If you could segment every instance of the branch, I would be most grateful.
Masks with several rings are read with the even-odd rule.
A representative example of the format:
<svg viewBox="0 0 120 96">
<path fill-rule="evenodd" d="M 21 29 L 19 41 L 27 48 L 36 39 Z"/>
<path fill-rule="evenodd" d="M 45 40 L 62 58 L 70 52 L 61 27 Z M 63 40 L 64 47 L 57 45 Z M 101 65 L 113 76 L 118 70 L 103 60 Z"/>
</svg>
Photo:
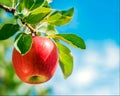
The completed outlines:
<svg viewBox="0 0 120 96">
<path fill-rule="evenodd" d="M 4 9 L 4 10 L 13 14 L 15 13 L 15 9 L 4 5 L 0 4 L 0 8 Z"/>
<path fill-rule="evenodd" d="M 4 10 L 13 14 L 15 13 L 15 9 L 4 5 L 0 4 L 0 8 L 4 9 Z M 29 28 L 32 34 L 32 35 L 36 35 L 36 30 L 31 26 L 26 23 L 21 19 L 22 24 L 23 24 Z"/>
</svg>

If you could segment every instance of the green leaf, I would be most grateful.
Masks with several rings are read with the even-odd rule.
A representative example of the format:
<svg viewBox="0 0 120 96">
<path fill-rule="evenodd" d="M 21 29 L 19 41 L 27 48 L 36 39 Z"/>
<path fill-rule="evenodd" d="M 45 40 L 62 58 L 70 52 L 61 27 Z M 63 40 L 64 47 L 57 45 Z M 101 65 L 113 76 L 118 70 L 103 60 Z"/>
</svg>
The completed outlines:
<svg viewBox="0 0 120 96">
<path fill-rule="evenodd" d="M 47 29 L 45 33 L 49 35 L 57 34 L 57 31 L 54 26 L 53 26 L 49 24 L 48 23 Z"/>
<path fill-rule="evenodd" d="M 24 0 L 20 0 L 19 2 L 19 6 L 18 4 L 17 8 L 20 13 L 24 8 L 26 6 L 24 4 Z"/>
<path fill-rule="evenodd" d="M 30 49 L 32 45 L 32 39 L 31 35 L 25 33 L 21 33 L 20 35 L 19 33 L 17 37 L 16 35 L 16 39 L 14 45 L 17 51 L 22 54 L 26 54 Z"/>
<path fill-rule="evenodd" d="M 46 0 L 42 6 L 43 7 L 50 8 L 50 6 L 48 2 Z"/>
<path fill-rule="evenodd" d="M 0 0 L 0 4 L 3 4 L 11 7 L 12 5 L 12 0 Z"/>
<path fill-rule="evenodd" d="M 36 8 L 41 6 L 45 1 L 46 0 L 24 0 L 25 7 L 29 10 L 31 10 L 36 9 Z"/>
<path fill-rule="evenodd" d="M 71 55 L 71 51 L 64 45 L 59 42 L 56 42 L 57 48 L 58 46 L 59 54 L 59 60 L 60 66 L 62 70 L 64 77 L 65 78 L 69 77 L 71 75 L 73 68 L 73 56 Z"/>
<path fill-rule="evenodd" d="M 43 7 L 50 8 L 50 6 L 46 0 L 21 0 L 18 2 L 20 2 L 18 6 L 17 7 L 18 11 L 20 12 L 24 11 L 22 12 L 27 11 L 30 12 L 28 11 L 33 11 L 35 9 L 39 7 Z M 26 9 L 27 9 L 27 10 L 26 11 Z"/>
<path fill-rule="evenodd" d="M 38 23 L 46 17 L 51 11 L 51 9 L 50 8 L 40 7 L 32 11 L 31 12 L 26 18 L 26 22 L 30 24 L 37 24 Z"/>
<path fill-rule="evenodd" d="M 51 14 L 45 21 L 55 26 L 59 26 L 64 25 L 70 22 L 72 18 L 74 10 L 74 8 L 72 8 L 66 11 L 56 11 Z"/>
<path fill-rule="evenodd" d="M 86 46 L 84 40 L 80 37 L 74 34 L 58 34 L 54 35 L 47 36 L 49 37 L 59 39 L 64 41 L 72 46 L 76 48 L 82 49 L 86 49 Z"/>
<path fill-rule="evenodd" d="M 57 34 L 57 31 L 54 26 L 51 25 L 47 23 L 44 23 L 40 25 L 38 30 L 40 31 L 38 32 L 42 32 L 48 35 L 52 35 Z"/>
<path fill-rule="evenodd" d="M 15 34 L 19 29 L 20 28 L 18 24 L 15 25 L 11 24 L 5 24 L 0 30 L 0 40 L 3 40 L 7 39 Z"/>
<path fill-rule="evenodd" d="M 14 0 L 14 4 L 17 5 L 18 1 L 19 0 Z"/>
<path fill-rule="evenodd" d="M 24 0 L 25 8 L 29 9 L 33 6 L 34 2 L 34 0 Z M 39 1 L 41 0 L 37 0 Z"/>
</svg>

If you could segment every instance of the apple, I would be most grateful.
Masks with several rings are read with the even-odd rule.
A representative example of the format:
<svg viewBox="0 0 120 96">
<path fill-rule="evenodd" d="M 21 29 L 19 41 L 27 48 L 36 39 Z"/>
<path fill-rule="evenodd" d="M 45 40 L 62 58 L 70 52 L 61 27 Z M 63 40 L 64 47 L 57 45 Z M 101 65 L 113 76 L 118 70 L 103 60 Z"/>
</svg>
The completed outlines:
<svg viewBox="0 0 120 96">
<path fill-rule="evenodd" d="M 53 41 L 45 37 L 39 36 L 34 36 L 33 38 L 32 36 L 33 41 L 32 46 L 29 52 L 24 55 L 21 54 L 14 48 L 12 56 L 12 60 L 14 69 L 19 78 L 23 81 L 27 83 L 34 84 L 39 84 L 47 81 L 54 75 L 56 68 L 58 64 L 58 50 L 56 46 Z"/>
</svg>

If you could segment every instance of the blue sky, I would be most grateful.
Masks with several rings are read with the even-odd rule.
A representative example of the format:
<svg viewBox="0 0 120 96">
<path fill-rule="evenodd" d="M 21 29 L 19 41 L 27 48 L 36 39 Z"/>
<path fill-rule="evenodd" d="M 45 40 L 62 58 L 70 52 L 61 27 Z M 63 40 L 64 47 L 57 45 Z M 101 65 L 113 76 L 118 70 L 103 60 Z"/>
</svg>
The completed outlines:
<svg viewBox="0 0 120 96">
<path fill-rule="evenodd" d="M 63 79 L 62 74 L 60 74 L 60 70 L 58 67 L 58 74 L 56 71 L 56 75 L 52 80 L 54 81 L 50 81 L 55 93 L 53 94 L 59 94 L 66 95 L 64 94 L 70 95 L 68 94 L 76 95 L 74 94 L 83 95 L 115 95 L 119 94 L 119 62 L 120 64 L 119 57 L 119 49 L 120 51 L 119 38 L 120 33 L 119 26 L 119 0 L 68 0 L 70 1 L 64 0 L 54 0 L 51 4 L 52 7 L 56 9 L 65 10 L 70 8 L 73 7 L 75 8 L 75 13 L 73 18 L 70 24 L 64 26 L 58 27 L 57 28 L 60 33 L 72 33 L 76 34 L 80 36 L 85 40 L 87 48 L 85 51 L 80 51 L 69 46 L 68 46 L 72 51 L 74 58 L 74 70 L 72 76 L 70 77 L 66 80 Z"/>
<path fill-rule="evenodd" d="M 85 40 L 90 39 L 98 40 L 111 39 L 115 40 L 118 44 L 119 36 L 118 38 L 119 32 L 119 0 L 68 0 L 70 1 L 62 0 L 53 0 L 53 3 L 51 5 L 53 8 L 63 10 L 69 9 L 69 8 L 73 7 L 75 8 L 75 12 L 74 17 L 71 23 L 65 26 L 58 28 L 60 33 L 64 33 L 68 32 L 77 34 L 83 37 Z"/>
</svg>

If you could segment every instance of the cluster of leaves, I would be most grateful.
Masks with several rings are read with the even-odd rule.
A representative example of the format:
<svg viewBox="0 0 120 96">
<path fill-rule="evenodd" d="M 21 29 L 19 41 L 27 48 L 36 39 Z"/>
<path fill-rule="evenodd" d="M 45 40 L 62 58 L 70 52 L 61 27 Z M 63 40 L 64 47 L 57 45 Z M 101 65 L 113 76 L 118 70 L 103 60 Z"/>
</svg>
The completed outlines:
<svg viewBox="0 0 120 96">
<path fill-rule="evenodd" d="M 82 38 L 74 34 L 58 34 L 57 30 L 54 28 L 57 26 L 61 26 L 66 24 L 70 22 L 72 18 L 74 12 L 74 8 L 71 8 L 67 10 L 63 11 L 52 9 L 49 3 L 48 4 L 48 0 L 4 0 L 5 1 L 9 1 L 9 5 L 7 6 L 11 6 L 14 7 L 15 11 L 13 14 L 17 22 L 16 24 L 5 24 L 0 30 L 0 40 L 4 40 L 7 39 L 17 33 L 18 33 L 15 39 L 15 43 L 14 44 L 16 49 L 23 55 L 27 53 L 30 49 L 32 44 L 32 38 L 31 34 L 35 33 L 34 34 L 46 36 L 47 38 L 51 38 L 56 44 L 58 48 L 59 52 L 59 61 L 62 71 L 64 75 L 64 78 L 66 78 L 72 73 L 73 67 L 73 57 L 72 57 L 70 49 L 61 43 L 60 40 L 61 40 L 76 48 L 83 49 L 87 48 L 86 47 L 84 42 Z M 0 1 L 1 5 L 6 3 L 1 3 L 3 0 L 1 1 Z M 32 30 L 31 28 L 32 26 Z"/>
</svg>

